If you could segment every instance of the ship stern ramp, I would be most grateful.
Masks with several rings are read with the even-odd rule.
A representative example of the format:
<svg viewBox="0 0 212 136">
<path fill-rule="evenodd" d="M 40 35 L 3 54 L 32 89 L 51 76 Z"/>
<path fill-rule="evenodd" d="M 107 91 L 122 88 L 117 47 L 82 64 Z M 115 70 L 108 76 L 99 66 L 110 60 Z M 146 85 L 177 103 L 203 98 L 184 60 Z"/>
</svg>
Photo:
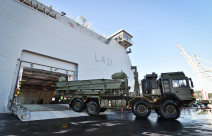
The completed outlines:
<svg viewBox="0 0 212 136">
<path fill-rule="evenodd" d="M 66 118 L 75 117 L 88 116 L 88 114 L 84 112 L 80 113 L 77 113 L 73 111 L 70 109 L 68 104 L 22 104 L 14 108 L 13 111 L 16 116 L 22 121 L 27 121 L 44 120 L 51 119 Z"/>
</svg>

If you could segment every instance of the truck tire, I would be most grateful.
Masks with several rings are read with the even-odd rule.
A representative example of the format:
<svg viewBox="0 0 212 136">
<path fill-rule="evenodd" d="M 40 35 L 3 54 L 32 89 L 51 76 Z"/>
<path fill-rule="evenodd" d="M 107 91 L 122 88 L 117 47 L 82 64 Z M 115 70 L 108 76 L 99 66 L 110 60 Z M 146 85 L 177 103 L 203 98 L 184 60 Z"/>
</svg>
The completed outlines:
<svg viewBox="0 0 212 136">
<path fill-rule="evenodd" d="M 72 110 L 76 112 L 80 112 L 84 111 L 85 107 L 85 103 L 81 100 L 83 99 L 77 99 L 73 100 L 73 101 L 71 105 L 72 106 Z"/>
<path fill-rule="evenodd" d="M 86 104 L 86 109 L 87 113 L 91 116 L 95 116 L 99 114 L 100 110 L 100 107 L 98 103 L 94 101 L 91 101 Z"/>
<path fill-rule="evenodd" d="M 180 109 L 176 103 L 175 103 L 171 100 L 168 100 L 164 101 L 164 102 L 160 104 L 159 108 L 159 112 L 162 117 L 166 119 L 170 119 L 170 120 L 179 118 L 181 110 L 180 112 Z"/>
<path fill-rule="evenodd" d="M 104 112 L 108 109 L 106 108 L 102 108 L 101 107 L 100 112 Z"/>
<path fill-rule="evenodd" d="M 143 100 L 139 100 L 141 101 L 137 101 L 133 104 L 132 111 L 136 117 L 143 119 L 148 117 L 150 115 L 151 111 L 150 105 L 148 104 L 149 103 Z"/>
</svg>

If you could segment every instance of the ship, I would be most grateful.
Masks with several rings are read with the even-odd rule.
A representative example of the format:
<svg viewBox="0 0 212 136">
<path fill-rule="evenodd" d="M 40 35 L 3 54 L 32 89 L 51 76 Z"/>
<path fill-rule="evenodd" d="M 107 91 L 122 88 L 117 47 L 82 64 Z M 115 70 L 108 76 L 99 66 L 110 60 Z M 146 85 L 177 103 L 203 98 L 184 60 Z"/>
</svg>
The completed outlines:
<svg viewBox="0 0 212 136">
<path fill-rule="evenodd" d="M 0 95 L 0 113 L 10 113 L 14 110 L 13 108 L 14 104 L 53 104 L 53 97 L 55 94 L 55 84 L 59 79 L 59 77 L 64 76 L 68 81 L 75 80 L 98 79 L 110 79 L 113 73 L 122 71 L 127 74 L 129 81 L 129 85 L 133 92 L 134 82 L 134 78 L 131 61 L 129 55 L 132 51 L 128 48 L 133 45 L 131 40 L 133 36 L 124 30 L 122 29 L 116 32 L 107 38 L 95 32 L 83 25 L 67 17 L 64 13 L 60 13 L 36 0 L 1 0 L 0 7 L 0 25 L 1 29 L 0 34 Z"/>
</svg>

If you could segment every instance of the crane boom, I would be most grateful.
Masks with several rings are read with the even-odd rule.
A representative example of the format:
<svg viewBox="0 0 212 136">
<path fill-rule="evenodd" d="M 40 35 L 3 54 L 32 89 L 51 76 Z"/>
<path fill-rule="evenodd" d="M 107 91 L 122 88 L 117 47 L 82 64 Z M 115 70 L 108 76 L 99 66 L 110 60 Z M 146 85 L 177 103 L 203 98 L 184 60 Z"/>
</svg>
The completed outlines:
<svg viewBox="0 0 212 136">
<path fill-rule="evenodd" d="M 179 49 L 181 53 L 189 64 L 195 73 L 201 78 L 206 78 L 211 81 L 212 81 L 212 67 L 210 67 L 203 65 L 199 62 L 198 63 L 197 59 L 204 62 L 208 64 L 212 64 L 212 62 L 200 58 L 195 55 L 191 56 L 179 45 L 177 45 L 178 50 Z"/>
</svg>

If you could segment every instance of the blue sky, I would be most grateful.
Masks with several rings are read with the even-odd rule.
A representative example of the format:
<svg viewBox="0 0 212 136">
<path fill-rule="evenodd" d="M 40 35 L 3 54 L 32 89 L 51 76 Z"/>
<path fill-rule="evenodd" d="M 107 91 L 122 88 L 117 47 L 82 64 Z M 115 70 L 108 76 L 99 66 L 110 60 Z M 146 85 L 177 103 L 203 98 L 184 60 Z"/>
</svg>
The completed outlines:
<svg viewBox="0 0 212 136">
<path fill-rule="evenodd" d="M 56 10 L 60 12 L 62 11 L 66 12 L 68 17 L 73 18 L 83 15 L 91 24 L 91 29 L 102 35 L 109 36 L 118 30 L 123 29 L 130 33 L 133 37 L 134 44 L 130 56 L 133 65 L 137 66 L 141 78 L 147 73 L 155 72 L 158 73 L 165 72 L 184 71 L 186 75 L 190 77 L 194 80 L 194 84 L 197 88 L 201 88 L 199 80 L 184 58 L 176 47 L 178 43 L 191 55 L 195 54 L 201 58 L 212 61 L 212 0 L 130 0 L 88 0 L 90 1 L 82 0 L 38 0 L 46 5 L 51 5 Z M 205 82 L 205 86 L 208 88 L 212 88 L 212 82 Z"/>
</svg>

